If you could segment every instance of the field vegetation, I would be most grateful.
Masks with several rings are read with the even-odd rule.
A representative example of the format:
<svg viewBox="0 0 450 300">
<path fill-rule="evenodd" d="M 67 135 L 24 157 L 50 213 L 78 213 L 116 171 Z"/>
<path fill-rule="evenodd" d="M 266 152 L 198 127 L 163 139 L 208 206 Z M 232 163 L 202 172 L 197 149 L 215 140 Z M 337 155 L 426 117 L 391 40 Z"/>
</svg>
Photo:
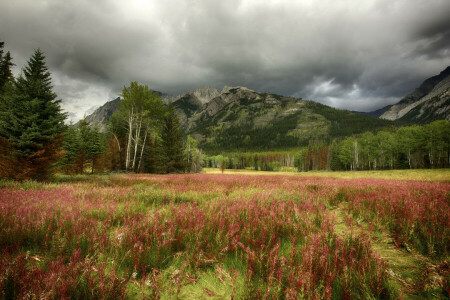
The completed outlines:
<svg viewBox="0 0 450 300">
<path fill-rule="evenodd" d="M 443 181 L 429 181 L 370 178 L 348 178 L 338 173 L 333 177 L 318 172 L 304 176 L 231 174 L 223 174 L 60 176 L 50 183 L 0 181 L 0 298 L 64 298 L 87 299 L 99 298 L 174 299 L 261 299 L 418 298 L 446 298 L 449 292 L 450 212 L 448 172 Z M 419 175 L 411 173 L 412 178 L 442 179 L 433 171 Z M 398 176 L 397 172 L 389 172 L 385 177 Z"/>
</svg>

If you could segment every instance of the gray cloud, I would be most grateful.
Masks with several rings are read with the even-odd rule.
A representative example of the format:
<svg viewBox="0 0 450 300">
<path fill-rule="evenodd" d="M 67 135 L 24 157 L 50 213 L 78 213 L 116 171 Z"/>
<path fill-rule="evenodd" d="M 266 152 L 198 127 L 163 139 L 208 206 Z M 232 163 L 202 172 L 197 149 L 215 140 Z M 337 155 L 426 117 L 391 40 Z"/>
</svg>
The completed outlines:
<svg viewBox="0 0 450 300">
<path fill-rule="evenodd" d="M 300 97 L 351 110 L 372 110 L 396 102 L 427 78 L 438 73 L 450 64 L 450 2 L 446 0 L 415 0 L 339 1 L 245 0 L 217 1 L 205 0 L 175 1 L 105 0 L 99 1 L 77 0 L 66 1 L 50 0 L 46 1 L 17 0 L 0 2 L 0 39 L 5 41 L 7 50 L 11 50 L 18 73 L 35 48 L 41 48 L 45 53 L 54 78 L 55 90 L 63 101 L 63 108 L 71 112 L 71 119 L 79 118 L 92 107 L 98 106 L 118 95 L 123 86 L 134 80 L 147 84 L 155 90 L 176 94 L 205 85 L 221 88 L 225 85 L 243 85 L 256 90 Z"/>
</svg>

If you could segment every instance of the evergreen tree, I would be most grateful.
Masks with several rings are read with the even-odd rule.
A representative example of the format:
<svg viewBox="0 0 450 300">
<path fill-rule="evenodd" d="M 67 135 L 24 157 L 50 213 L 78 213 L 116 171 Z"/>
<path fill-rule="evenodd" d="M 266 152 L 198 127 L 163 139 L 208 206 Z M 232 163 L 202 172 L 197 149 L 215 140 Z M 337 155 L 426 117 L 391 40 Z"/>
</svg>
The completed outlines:
<svg viewBox="0 0 450 300">
<path fill-rule="evenodd" d="M 5 86 L 10 82 L 13 77 L 12 73 L 11 68 L 14 64 L 12 62 L 12 58 L 9 51 L 4 55 L 4 49 L 3 51 L 4 46 L 4 42 L 0 42 L 0 93 L 1 95 L 4 90 Z"/>
<path fill-rule="evenodd" d="M 81 146 L 81 142 L 77 131 L 75 127 L 71 124 L 66 131 L 64 135 L 64 141 L 62 145 L 63 151 L 64 149 L 65 154 L 62 158 L 60 163 L 60 167 L 67 173 L 77 173 L 76 163 L 80 156 Z"/>
<path fill-rule="evenodd" d="M 166 116 L 164 121 L 164 125 L 163 129 L 162 136 L 166 159 L 167 171 L 168 173 L 181 172 L 184 170 L 184 166 L 183 143 L 181 135 L 181 131 L 178 118 L 173 107 L 172 103 L 169 103 Z"/>
<path fill-rule="evenodd" d="M 77 132 L 80 143 L 80 146 L 79 157 L 77 161 L 77 173 L 82 174 L 83 174 L 86 167 L 86 165 L 89 155 L 89 148 L 88 150 L 91 131 L 91 130 L 88 123 L 85 118 L 78 123 Z"/>
<path fill-rule="evenodd" d="M 146 150 L 143 159 L 144 159 L 143 170 L 141 171 L 148 173 L 160 173 L 158 174 L 164 173 L 168 170 L 165 164 L 166 160 L 165 152 L 164 148 L 163 141 L 159 135 L 155 133 L 151 133 L 147 139 L 147 144 L 145 148 Z"/>
<path fill-rule="evenodd" d="M 14 79 L 11 71 L 12 59 L 8 51 L 4 56 L 3 46 L 4 48 L 4 42 L 0 42 L 0 128 L 7 126 L 6 119 L 7 121 L 7 112 L 11 102 L 11 98 L 13 95 L 13 86 L 12 84 Z M 17 157 L 8 140 L 0 134 L 0 177 L 5 177 L 7 178 L 14 177 L 15 172 L 15 168 L 17 165 Z"/>
<path fill-rule="evenodd" d="M 11 99 L 14 93 L 13 86 L 13 81 L 14 79 L 11 71 L 12 63 L 12 59 L 8 51 L 4 56 L 3 46 L 4 48 L 4 42 L 0 42 L 0 123 L 7 118 L 6 113 L 11 104 Z"/>
<path fill-rule="evenodd" d="M 98 124 L 95 124 L 94 127 L 90 131 L 88 139 L 87 148 L 88 158 L 91 160 L 92 164 L 91 174 L 93 174 L 94 170 L 97 165 L 100 156 L 104 151 L 104 142 L 101 134 L 98 127 Z"/>
<path fill-rule="evenodd" d="M 18 170 L 20 178 L 45 179 L 50 175 L 54 163 L 61 155 L 60 149 L 62 141 L 62 135 L 64 131 L 64 124 L 65 114 L 61 112 L 60 101 L 52 90 L 51 80 L 51 76 L 45 63 L 45 58 L 43 54 L 40 50 L 36 50 L 28 62 L 27 66 L 23 69 L 23 73 L 16 81 L 14 85 L 15 89 L 11 102 L 6 111 L 2 115 L 2 121 L 0 124 L 0 136 L 5 138 L 20 157 L 23 164 Z"/>
</svg>

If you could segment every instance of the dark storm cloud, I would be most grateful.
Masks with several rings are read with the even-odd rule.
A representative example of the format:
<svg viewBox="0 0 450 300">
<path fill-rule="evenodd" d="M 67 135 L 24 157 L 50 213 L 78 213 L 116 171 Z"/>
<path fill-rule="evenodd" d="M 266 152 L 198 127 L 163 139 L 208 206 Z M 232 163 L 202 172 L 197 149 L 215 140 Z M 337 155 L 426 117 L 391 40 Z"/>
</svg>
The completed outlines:
<svg viewBox="0 0 450 300">
<path fill-rule="evenodd" d="M 176 94 L 205 85 L 221 88 L 225 85 L 243 85 L 258 91 L 265 91 L 311 99 L 341 108 L 356 110 L 371 110 L 396 102 L 425 79 L 438 73 L 450 64 L 450 21 L 450 2 L 445 0 L 420 1 L 416 0 L 339 1 L 241 0 L 222 1 L 200 0 L 133 1 L 105 0 L 49 1 L 16 0 L 0 2 L 0 40 L 5 40 L 7 50 L 11 50 L 15 62 L 20 68 L 36 48 L 41 48 L 45 53 L 54 78 L 55 89 L 63 102 L 64 108 L 80 118 L 88 110 L 118 96 L 123 86 L 134 80 L 148 84 L 155 90 Z"/>
</svg>

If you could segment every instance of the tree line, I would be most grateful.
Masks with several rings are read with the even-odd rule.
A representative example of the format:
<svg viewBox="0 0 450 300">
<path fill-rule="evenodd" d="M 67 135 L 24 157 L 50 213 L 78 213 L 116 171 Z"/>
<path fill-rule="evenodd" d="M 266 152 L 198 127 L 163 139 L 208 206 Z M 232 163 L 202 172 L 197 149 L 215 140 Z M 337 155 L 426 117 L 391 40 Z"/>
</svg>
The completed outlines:
<svg viewBox="0 0 450 300">
<path fill-rule="evenodd" d="M 443 120 L 439 120 L 422 126 L 416 125 L 402 127 L 398 129 L 394 128 L 390 130 L 382 130 L 375 134 L 370 132 L 366 132 L 358 136 L 352 136 L 339 141 L 335 141 L 330 147 L 331 154 L 329 164 L 331 169 L 342 170 L 363 170 L 417 168 L 445 168 L 449 167 L 450 154 L 450 122 Z"/>
<path fill-rule="evenodd" d="M 61 101 L 53 91 L 50 74 L 42 50 L 36 50 L 29 60 L 19 76 L 15 78 L 11 70 L 13 64 L 10 52 L 4 52 L 4 42 L 0 42 L 0 178 L 46 180 L 56 172 L 75 174 L 93 173 L 113 171 L 165 173 L 184 172 L 200 172 L 203 164 L 202 152 L 198 149 L 196 141 L 188 136 L 186 141 L 181 131 L 179 121 L 172 104 L 165 105 L 157 93 L 153 92 L 146 86 L 133 82 L 123 88 L 119 109 L 106 125 L 106 131 L 101 131 L 98 124 L 89 124 L 85 119 L 77 124 L 65 125 L 67 115 L 61 111 Z"/>
<path fill-rule="evenodd" d="M 258 152 L 235 152 L 217 155 L 205 156 L 205 166 L 216 168 L 223 167 L 229 169 L 250 169 L 268 171 L 279 171 L 285 168 L 295 168 L 299 171 L 324 170 L 370 170 L 389 169 L 448 168 L 450 159 L 450 122 L 442 119 L 425 125 L 414 125 L 397 128 L 393 127 L 375 132 L 367 131 L 361 134 L 333 140 L 331 143 L 326 140 L 310 140 L 308 146 L 288 151 Z"/>
</svg>

